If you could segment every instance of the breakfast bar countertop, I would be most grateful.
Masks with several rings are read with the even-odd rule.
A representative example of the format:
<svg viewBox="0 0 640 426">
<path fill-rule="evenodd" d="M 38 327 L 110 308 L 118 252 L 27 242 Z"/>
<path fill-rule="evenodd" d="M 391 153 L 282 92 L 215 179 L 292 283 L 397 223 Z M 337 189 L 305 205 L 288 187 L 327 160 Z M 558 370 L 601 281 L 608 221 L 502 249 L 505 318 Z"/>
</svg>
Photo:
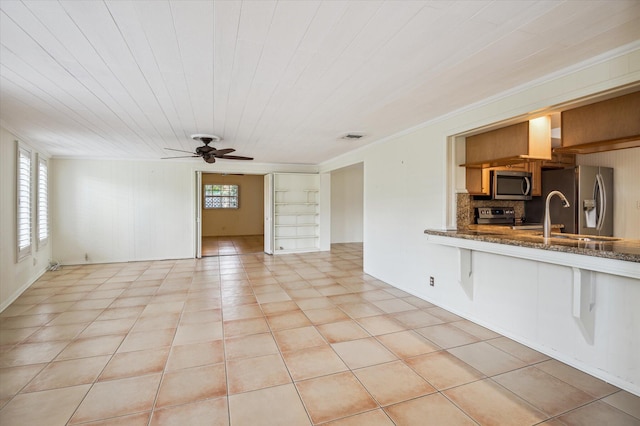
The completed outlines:
<svg viewBox="0 0 640 426">
<path fill-rule="evenodd" d="M 471 225 L 467 228 L 455 230 L 440 230 L 428 229 L 424 231 L 425 234 L 501 244 L 591 256 L 640 263 L 640 240 L 636 240 L 602 237 L 594 237 L 553 232 L 549 241 L 545 242 L 541 231 L 514 229 L 507 226 L 485 225 Z"/>
</svg>

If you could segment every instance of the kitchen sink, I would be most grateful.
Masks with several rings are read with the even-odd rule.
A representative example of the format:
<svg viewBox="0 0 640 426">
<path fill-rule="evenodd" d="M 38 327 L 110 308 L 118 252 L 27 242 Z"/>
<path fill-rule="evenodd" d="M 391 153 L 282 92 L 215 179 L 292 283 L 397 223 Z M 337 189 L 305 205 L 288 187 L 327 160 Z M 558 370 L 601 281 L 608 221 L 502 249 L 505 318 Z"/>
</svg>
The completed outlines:
<svg viewBox="0 0 640 426">
<path fill-rule="evenodd" d="M 552 234 L 551 237 L 553 239 L 564 239 L 576 241 L 593 242 L 612 242 L 621 240 L 621 238 L 607 237 L 589 236 L 568 234 Z"/>
<path fill-rule="evenodd" d="M 537 224 L 533 223 L 535 224 L 525 224 L 513 225 L 512 224 L 511 229 L 518 230 L 540 230 L 544 229 L 542 224 Z"/>
<path fill-rule="evenodd" d="M 556 233 L 552 233 L 550 239 L 553 240 L 561 240 L 583 242 L 601 243 L 614 242 L 622 240 L 622 238 L 610 237 L 598 236 L 586 235 L 574 234 Z M 541 232 L 533 232 L 533 237 L 538 238 L 542 238 L 543 236 Z"/>
</svg>

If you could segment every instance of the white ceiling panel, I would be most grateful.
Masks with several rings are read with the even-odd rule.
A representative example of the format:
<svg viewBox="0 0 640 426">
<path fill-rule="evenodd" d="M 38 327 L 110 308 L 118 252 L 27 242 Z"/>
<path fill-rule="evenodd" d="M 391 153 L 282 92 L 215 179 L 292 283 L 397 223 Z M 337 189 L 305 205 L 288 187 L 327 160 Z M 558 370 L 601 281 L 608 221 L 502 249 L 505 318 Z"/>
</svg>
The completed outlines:
<svg viewBox="0 0 640 426">
<path fill-rule="evenodd" d="M 203 3 L 195 1 L 184 1 L 171 4 L 171 8 L 180 52 L 180 60 L 183 64 L 185 77 L 192 105 L 197 133 L 211 133 L 213 124 L 213 106 L 214 90 L 213 85 L 214 51 L 213 2 Z"/>
<path fill-rule="evenodd" d="M 236 51 L 238 31 L 242 6 L 241 2 L 214 2 L 214 19 L 213 23 L 214 33 L 214 68 L 213 72 L 214 96 L 213 133 L 217 135 L 221 135 L 224 129 L 227 116 L 227 108 L 229 97 L 230 85 L 233 78 L 233 74 L 234 62 Z"/>
<path fill-rule="evenodd" d="M 163 84 L 169 95 L 183 129 L 192 129 L 187 131 L 176 132 L 179 137 L 198 132 L 195 115 L 195 107 L 192 101 L 185 71 L 185 65 L 182 60 L 171 4 L 167 2 L 147 1 L 133 1 L 137 17 L 140 22 L 153 57 L 154 65 L 158 68 Z M 188 148 L 189 141 L 180 145 Z M 152 68 L 152 64 L 148 64 L 148 68 Z"/>
<path fill-rule="evenodd" d="M 281 85 L 281 81 L 294 57 L 297 49 L 304 37 L 318 9 L 318 2 L 290 2 L 286 3 L 279 3 L 275 11 L 268 35 L 248 94 L 248 100 L 245 104 L 235 139 L 246 142 L 250 146 L 257 142 L 254 138 L 256 128 L 264 116 L 267 106 L 272 100 L 276 91 Z"/>
<path fill-rule="evenodd" d="M 231 74 L 231 81 L 227 93 L 225 119 L 220 135 L 237 148 L 241 148 L 236 142 L 236 136 L 239 131 L 247 104 L 251 102 L 251 91 L 255 81 L 261 78 L 256 76 L 261 61 L 269 58 L 263 58 L 265 43 L 269 36 L 277 9 L 277 2 L 246 2 L 242 4 Z"/>
<path fill-rule="evenodd" d="M 148 89 L 153 97 L 153 101 L 147 97 L 147 104 L 153 111 L 154 116 L 165 133 L 163 140 L 163 146 L 170 147 L 174 149 L 187 149 L 191 147 L 187 140 L 188 134 L 184 132 L 185 127 L 182 123 L 174 99 L 169 92 L 163 76 L 147 38 L 145 31 L 139 23 L 137 11 L 132 3 L 128 2 L 113 1 L 106 3 L 108 8 L 133 60 L 135 61 L 137 69 L 130 72 L 139 74 L 142 79 L 139 90 Z M 158 154 L 163 152 L 159 147 Z"/>
<path fill-rule="evenodd" d="M 230 147 L 261 162 L 318 163 L 377 140 L 575 64 L 640 41 L 640 3 L 636 0 L 578 1 L 512 0 L 490 1 L 302 1 L 120 0 L 88 1 L 0 0 L 0 124 L 54 156 L 157 158 L 171 155 L 165 148 L 192 151 L 198 144 L 189 137 L 195 133 L 214 133 L 224 138 L 218 147 Z M 337 138 L 349 131 L 363 131 L 367 136 L 359 141 L 346 142 Z"/>
</svg>

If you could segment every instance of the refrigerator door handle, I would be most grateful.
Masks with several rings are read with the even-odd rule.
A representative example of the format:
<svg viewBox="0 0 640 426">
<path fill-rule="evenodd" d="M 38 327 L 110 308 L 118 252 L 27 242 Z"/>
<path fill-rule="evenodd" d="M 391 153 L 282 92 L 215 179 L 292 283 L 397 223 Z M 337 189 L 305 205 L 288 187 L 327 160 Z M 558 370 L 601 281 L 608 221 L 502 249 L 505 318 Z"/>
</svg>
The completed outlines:
<svg viewBox="0 0 640 426">
<path fill-rule="evenodd" d="M 597 204 L 597 224 L 596 229 L 601 231 L 603 226 L 606 212 L 606 190 L 602 176 L 599 172 L 596 176 L 596 180 L 594 186 L 594 198 Z"/>
</svg>

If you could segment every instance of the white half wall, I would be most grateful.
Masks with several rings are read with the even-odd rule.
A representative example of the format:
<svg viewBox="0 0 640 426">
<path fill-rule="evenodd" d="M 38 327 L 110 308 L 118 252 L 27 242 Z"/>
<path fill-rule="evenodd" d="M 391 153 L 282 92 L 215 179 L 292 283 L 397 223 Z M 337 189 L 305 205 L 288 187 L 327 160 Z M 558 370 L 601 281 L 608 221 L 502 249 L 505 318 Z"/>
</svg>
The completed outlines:
<svg viewBox="0 0 640 426">
<path fill-rule="evenodd" d="M 436 278 L 435 287 L 413 288 L 411 292 L 440 306 L 613 384 L 640 395 L 640 365 L 637 354 L 640 349 L 640 313 L 637 308 L 640 301 L 640 283 L 637 279 L 597 272 L 593 273 L 594 290 L 592 314 L 595 319 L 590 340 L 583 334 L 580 320 L 574 318 L 574 270 L 569 266 L 547 263 L 473 250 L 471 256 L 473 293 L 471 298 L 459 282 L 457 272 L 459 267 L 457 248 L 428 243 L 426 260 L 431 263 L 436 261 L 445 268 Z"/>
<path fill-rule="evenodd" d="M 354 165 L 336 170 L 331 172 L 331 243 L 363 242 L 363 213 L 364 169 L 362 162 Z"/>
<path fill-rule="evenodd" d="M 39 248 L 35 241 L 35 212 L 34 210 L 32 233 L 34 239 L 31 254 L 17 262 L 16 257 L 17 236 L 16 225 L 16 173 L 17 137 L 5 129 L 0 127 L 0 313 L 45 272 L 51 257 L 51 242 Z M 36 161 L 36 150 L 21 141 L 22 145 L 32 150 L 33 179 L 35 179 Z M 32 199 L 32 208 L 35 208 L 35 193 Z"/>
</svg>

